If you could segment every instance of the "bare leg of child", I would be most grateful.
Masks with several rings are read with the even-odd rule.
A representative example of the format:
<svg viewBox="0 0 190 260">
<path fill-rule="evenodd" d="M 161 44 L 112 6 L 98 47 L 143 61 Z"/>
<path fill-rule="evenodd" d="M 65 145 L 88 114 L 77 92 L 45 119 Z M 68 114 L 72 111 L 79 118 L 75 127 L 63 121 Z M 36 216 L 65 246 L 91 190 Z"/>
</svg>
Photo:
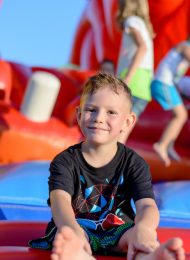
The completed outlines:
<svg viewBox="0 0 190 260">
<path fill-rule="evenodd" d="M 173 116 L 163 133 L 161 138 L 159 142 L 155 143 L 153 147 L 155 151 L 163 161 L 167 167 L 168 166 L 172 163 L 171 162 L 168 153 L 168 148 L 170 144 L 176 140 L 179 135 L 180 132 L 188 117 L 186 109 L 184 105 L 182 104 L 183 105 L 179 105 L 174 108 L 173 109 Z"/>
<path fill-rule="evenodd" d="M 171 142 L 168 147 L 168 156 L 172 159 L 178 162 L 182 161 L 181 160 L 180 156 L 179 156 L 174 147 L 174 143 L 172 142 Z"/>
<path fill-rule="evenodd" d="M 126 259 L 130 260 L 132 259 L 139 260 L 167 260 L 172 260 L 170 259 L 177 260 L 184 260 L 185 258 L 185 252 L 183 246 L 183 242 L 181 238 L 172 238 L 161 244 L 158 243 L 156 239 L 154 243 L 152 243 L 152 252 L 150 253 L 146 253 L 142 251 L 136 251 L 132 252 L 130 251 L 127 256 L 128 258 Z M 130 242 L 132 233 L 132 229 L 129 229 L 128 231 L 124 233 L 119 242 L 115 250 L 119 252 L 126 252 L 128 245 Z"/>
<path fill-rule="evenodd" d="M 166 260 L 174 259 L 177 260 L 185 260 L 185 254 L 182 240 L 179 238 L 173 238 L 160 245 L 153 253 L 146 255 L 142 254 L 138 254 L 135 260 L 141 259 L 146 260 L 161 260 L 159 259 Z"/>
<path fill-rule="evenodd" d="M 80 240 L 79 237 L 76 236 L 72 229 L 68 227 L 64 227 L 61 231 L 61 232 L 57 234 L 54 241 L 53 250 L 51 256 L 51 260 L 95 260 L 95 258 L 88 254 L 83 248 L 83 241 Z"/>
<path fill-rule="evenodd" d="M 161 143 L 155 143 L 153 146 L 154 151 L 157 153 L 160 158 L 164 163 L 166 167 L 170 166 L 171 162 L 169 157 L 168 155 L 167 148 L 164 147 L 164 145 L 163 147 Z"/>
<path fill-rule="evenodd" d="M 53 254 L 52 252 L 51 259 L 54 260 L 68 260 L 66 259 L 73 260 L 95 260 L 95 258 L 86 253 L 86 252 L 83 248 L 83 244 L 82 242 L 69 227 L 66 227 L 62 229 L 62 230 L 58 235 L 57 233 L 54 243 Z M 159 259 L 166 260 L 174 259 L 177 260 L 183 260 L 185 259 L 185 255 L 183 247 L 183 243 L 181 239 L 179 238 L 173 238 L 160 245 L 153 253 L 145 255 L 146 254 L 140 253 L 135 257 L 136 260 L 140 259 L 147 260 L 161 260 Z"/>
</svg>

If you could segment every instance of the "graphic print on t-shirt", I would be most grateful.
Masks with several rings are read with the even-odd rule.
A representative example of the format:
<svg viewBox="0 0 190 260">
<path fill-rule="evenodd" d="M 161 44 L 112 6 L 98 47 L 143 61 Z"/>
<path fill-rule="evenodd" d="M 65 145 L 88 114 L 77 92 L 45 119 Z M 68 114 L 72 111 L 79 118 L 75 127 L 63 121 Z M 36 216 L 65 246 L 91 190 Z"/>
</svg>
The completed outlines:
<svg viewBox="0 0 190 260">
<path fill-rule="evenodd" d="M 122 197 L 123 197 L 122 193 L 118 193 L 119 187 L 123 182 L 123 176 L 120 176 L 119 183 L 116 179 L 112 180 L 112 184 L 110 184 L 108 180 L 103 184 L 93 185 L 89 187 L 85 188 L 86 184 L 86 181 L 82 175 L 80 176 L 81 182 L 81 187 L 82 185 L 81 191 L 79 195 L 73 202 L 73 206 L 77 220 L 81 224 L 87 226 L 88 228 L 96 230 L 99 226 L 104 230 L 112 227 L 120 225 L 125 223 L 120 216 L 122 213 L 119 206 L 123 202 Z M 117 198 L 115 195 L 117 191 Z"/>
</svg>

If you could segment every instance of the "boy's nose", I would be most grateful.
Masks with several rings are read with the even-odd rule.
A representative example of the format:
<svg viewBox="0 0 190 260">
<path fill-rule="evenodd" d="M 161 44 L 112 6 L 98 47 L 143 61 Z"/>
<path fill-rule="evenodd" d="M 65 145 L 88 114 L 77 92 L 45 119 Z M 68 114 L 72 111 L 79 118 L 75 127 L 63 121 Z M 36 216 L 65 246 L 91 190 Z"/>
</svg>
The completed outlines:
<svg viewBox="0 0 190 260">
<path fill-rule="evenodd" d="M 102 112 L 97 112 L 94 116 L 94 121 L 97 122 L 103 122 L 103 117 L 104 117 Z"/>
</svg>

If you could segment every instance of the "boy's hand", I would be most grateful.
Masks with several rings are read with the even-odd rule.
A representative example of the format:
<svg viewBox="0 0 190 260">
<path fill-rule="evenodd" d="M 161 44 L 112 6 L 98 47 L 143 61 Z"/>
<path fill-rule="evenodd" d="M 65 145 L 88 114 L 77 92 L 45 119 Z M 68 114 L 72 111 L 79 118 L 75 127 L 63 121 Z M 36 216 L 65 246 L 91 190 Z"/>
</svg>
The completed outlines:
<svg viewBox="0 0 190 260">
<path fill-rule="evenodd" d="M 134 259 L 135 256 L 137 252 L 151 253 L 152 252 L 159 246 L 159 244 L 157 240 L 157 234 L 156 230 L 153 230 L 147 227 L 142 226 L 139 224 L 135 225 L 132 232 L 130 241 L 128 247 L 127 259 L 130 260 Z"/>
</svg>

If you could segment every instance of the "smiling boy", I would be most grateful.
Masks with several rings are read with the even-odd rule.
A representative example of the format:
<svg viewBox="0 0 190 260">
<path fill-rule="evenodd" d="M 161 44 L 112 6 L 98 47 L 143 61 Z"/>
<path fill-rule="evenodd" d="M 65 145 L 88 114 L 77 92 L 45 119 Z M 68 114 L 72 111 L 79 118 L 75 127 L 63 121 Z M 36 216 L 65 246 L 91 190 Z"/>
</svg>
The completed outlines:
<svg viewBox="0 0 190 260">
<path fill-rule="evenodd" d="M 174 257 L 173 259 L 185 259 L 181 239 L 174 239 L 159 247 L 156 230 L 159 222 L 159 213 L 154 198 L 149 168 L 145 161 L 134 151 L 118 142 L 119 135 L 123 131 L 129 131 L 135 122 L 135 116 L 131 111 L 132 103 L 130 90 L 124 82 L 110 74 L 99 73 L 89 78 L 86 83 L 81 98 L 80 105 L 77 109 L 77 117 L 78 123 L 84 136 L 84 141 L 70 147 L 55 157 L 50 166 L 49 188 L 50 196 L 50 203 L 53 219 L 49 224 L 44 238 L 36 240 L 30 242 L 31 247 L 48 249 L 52 249 L 52 242 L 55 238 L 53 249 L 52 260 L 68 259 L 68 252 L 72 251 L 69 256 L 70 260 L 94 259 L 91 254 L 100 254 L 116 252 L 127 254 L 128 259 L 160 259 L 161 254 Z M 131 200 L 135 202 L 136 215 L 131 205 Z"/>
</svg>

